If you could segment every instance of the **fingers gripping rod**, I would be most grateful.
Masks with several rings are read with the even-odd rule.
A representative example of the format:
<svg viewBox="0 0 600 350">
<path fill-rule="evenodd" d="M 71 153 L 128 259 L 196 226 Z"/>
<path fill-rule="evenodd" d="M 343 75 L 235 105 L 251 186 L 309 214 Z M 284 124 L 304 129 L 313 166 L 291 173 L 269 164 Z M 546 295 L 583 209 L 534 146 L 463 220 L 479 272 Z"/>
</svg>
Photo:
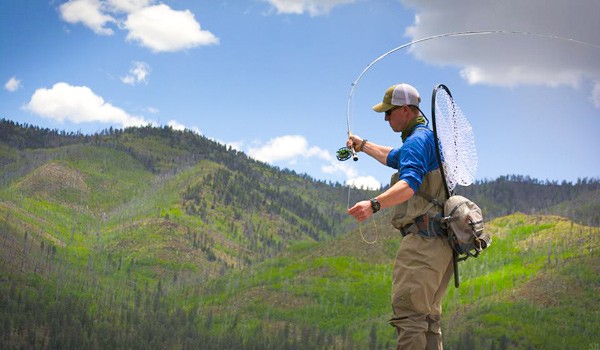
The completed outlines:
<svg viewBox="0 0 600 350">
<path fill-rule="evenodd" d="M 350 114 L 349 110 L 350 102 L 350 96 L 348 100 L 347 115 L 347 132 L 348 140 L 351 136 L 350 125 L 349 113 Z M 358 156 L 353 146 L 353 145 L 350 147 L 349 147 L 352 153 L 352 157 L 354 161 L 358 161 Z"/>
</svg>

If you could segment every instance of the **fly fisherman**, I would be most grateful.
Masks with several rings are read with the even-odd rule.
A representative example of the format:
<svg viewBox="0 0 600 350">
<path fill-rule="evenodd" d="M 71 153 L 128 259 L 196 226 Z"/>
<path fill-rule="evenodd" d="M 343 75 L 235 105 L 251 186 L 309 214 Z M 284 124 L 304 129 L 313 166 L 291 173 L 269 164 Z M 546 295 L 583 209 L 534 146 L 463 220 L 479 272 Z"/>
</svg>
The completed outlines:
<svg viewBox="0 0 600 350">
<path fill-rule="evenodd" d="M 385 118 L 394 132 L 401 132 L 402 146 L 397 148 L 378 145 L 356 135 L 350 135 L 347 144 L 357 152 L 364 152 L 384 165 L 399 170 L 393 177 L 390 188 L 373 199 L 358 202 L 347 212 L 360 222 L 367 219 L 382 208 L 395 207 L 392 223 L 403 235 L 395 262 L 392 289 L 392 302 L 393 316 L 389 323 L 398 330 L 397 349 L 442 349 L 442 343 L 440 322 L 441 316 L 441 302 L 453 273 L 453 252 L 443 232 L 431 217 L 441 214 L 441 210 L 425 198 L 435 198 L 441 202 L 447 199 L 437 158 L 433 132 L 427 126 L 426 120 L 419 109 L 420 97 L 418 91 L 408 84 L 398 84 L 387 89 L 381 103 L 373 106 L 373 110 L 379 113 L 385 113 Z"/>
</svg>

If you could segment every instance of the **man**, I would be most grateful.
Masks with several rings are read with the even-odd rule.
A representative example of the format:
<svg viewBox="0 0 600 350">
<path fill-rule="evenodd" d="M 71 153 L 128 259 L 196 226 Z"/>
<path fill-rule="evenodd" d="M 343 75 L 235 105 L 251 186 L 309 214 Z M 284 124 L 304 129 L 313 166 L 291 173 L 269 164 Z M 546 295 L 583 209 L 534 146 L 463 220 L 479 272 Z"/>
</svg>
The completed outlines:
<svg viewBox="0 0 600 350">
<path fill-rule="evenodd" d="M 452 250 L 440 227 L 433 218 L 440 215 L 441 209 L 430 202 L 433 197 L 443 203 L 446 197 L 436 153 L 434 136 L 419 108 L 420 98 L 418 91 L 408 84 L 398 84 L 387 89 L 382 102 L 372 107 L 376 112 L 385 113 L 385 118 L 394 132 L 401 132 L 403 144 L 399 149 L 379 145 L 355 135 L 349 137 L 347 145 L 358 152 L 362 151 L 385 165 L 398 170 L 392 179 L 391 187 L 373 199 L 361 201 L 348 209 L 348 213 L 359 221 L 365 220 L 382 208 L 395 207 L 392 224 L 399 229 L 403 237 L 395 261 L 392 290 L 392 302 L 393 316 L 389 323 L 398 330 L 397 349 L 442 349 L 440 321 L 441 315 L 441 301 L 453 272 Z"/>
</svg>

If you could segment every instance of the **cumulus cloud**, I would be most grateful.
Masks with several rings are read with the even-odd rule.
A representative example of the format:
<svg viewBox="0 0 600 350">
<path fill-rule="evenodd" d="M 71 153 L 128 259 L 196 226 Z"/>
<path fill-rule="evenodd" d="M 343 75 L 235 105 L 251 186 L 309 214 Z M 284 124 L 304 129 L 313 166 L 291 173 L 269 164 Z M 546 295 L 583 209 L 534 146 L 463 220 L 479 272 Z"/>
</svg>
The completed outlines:
<svg viewBox="0 0 600 350">
<path fill-rule="evenodd" d="M 227 146 L 237 151 L 243 151 L 243 147 L 245 143 L 244 141 L 233 141 L 225 143 Z"/>
<path fill-rule="evenodd" d="M 352 178 L 346 181 L 346 185 L 356 188 L 373 190 L 377 190 L 381 188 L 381 185 L 378 180 L 377 180 L 372 176 L 361 176 L 353 178 Z"/>
<path fill-rule="evenodd" d="M 116 21 L 113 17 L 105 13 L 105 4 L 98 0 L 70 0 L 59 7 L 60 12 L 63 20 L 72 24 L 81 23 L 93 30 L 96 34 L 105 35 L 111 35 L 114 33 L 112 29 L 105 26 L 108 24 Z"/>
<path fill-rule="evenodd" d="M 135 85 L 142 82 L 147 83 L 146 79 L 149 73 L 150 69 L 149 65 L 144 62 L 140 62 L 134 61 L 132 63 L 132 67 L 129 71 L 129 74 L 124 77 L 121 77 L 121 81 L 126 84 L 131 85 Z"/>
<path fill-rule="evenodd" d="M 437 0 L 425 1 L 403 0 L 404 4 L 415 9 L 415 23 L 406 30 L 406 34 L 414 40 L 443 33 L 459 31 L 490 30 L 518 31 L 572 39 L 571 41 L 532 35 L 500 34 L 447 38 L 429 41 L 411 47 L 412 53 L 421 60 L 438 65 L 452 65 L 461 67 L 461 76 L 471 84 L 484 84 L 504 86 L 515 86 L 521 84 L 530 84 L 550 86 L 566 85 L 576 87 L 585 82 L 600 82 L 599 48 L 600 43 L 596 34 L 600 29 L 600 23 L 596 18 L 600 7 L 595 0 L 578 1 L 576 5 L 568 2 L 537 0 L 525 1 L 512 0 L 493 3 L 464 0 L 451 1 Z M 575 40 L 594 44 L 588 45 L 576 43 Z"/>
<path fill-rule="evenodd" d="M 285 135 L 283 136 L 275 137 L 259 147 L 250 147 L 247 153 L 252 158 L 271 164 L 279 162 L 284 162 L 290 165 L 296 164 L 298 160 L 304 159 L 319 163 L 321 171 L 325 174 L 332 175 L 342 175 L 346 177 L 346 185 L 352 186 L 358 188 L 380 189 L 381 185 L 374 177 L 368 176 L 359 176 L 355 168 L 348 162 L 340 162 L 327 151 L 315 146 L 311 146 L 306 138 L 300 135 Z"/>
<path fill-rule="evenodd" d="M 210 137 L 208 138 L 211 139 L 211 140 L 227 147 L 229 147 L 237 151 L 244 152 L 244 146 L 247 142 L 243 140 L 237 141 L 223 141 L 216 138 Z"/>
<path fill-rule="evenodd" d="M 101 35 L 111 35 L 115 33 L 110 26 L 114 24 L 116 28 L 127 30 L 126 40 L 135 42 L 155 52 L 171 52 L 188 49 L 203 45 L 219 44 L 219 39 L 209 31 L 203 30 L 192 12 L 188 10 L 177 11 L 165 4 L 152 5 L 153 0 L 69 0 L 59 7 L 61 18 L 65 21 L 72 24 L 81 23 Z"/>
<path fill-rule="evenodd" d="M 68 121 L 76 123 L 99 122 L 113 124 L 119 124 L 125 127 L 146 125 L 150 123 L 141 117 L 131 115 L 120 108 L 114 106 L 106 101 L 101 97 L 97 95 L 89 88 L 85 86 L 73 86 L 63 82 L 58 82 L 51 89 L 41 88 L 35 91 L 29 102 L 24 108 L 29 111 L 40 116 L 61 122 Z"/>
<path fill-rule="evenodd" d="M 182 131 L 186 130 L 191 131 L 199 135 L 203 135 L 202 134 L 201 130 L 197 127 L 189 127 L 181 123 L 176 120 L 171 120 L 166 124 L 174 130 Z"/>
<path fill-rule="evenodd" d="M 167 125 L 171 127 L 172 129 L 182 131 L 186 129 L 186 126 L 182 124 L 175 120 L 170 120 Z"/>
<path fill-rule="evenodd" d="M 150 4 L 152 0 L 107 0 L 107 4 L 112 12 L 118 12 L 131 13 L 140 10 Z"/>
<path fill-rule="evenodd" d="M 594 85 L 592 92 L 591 100 L 595 107 L 600 109 L 600 82 L 596 82 Z"/>
<path fill-rule="evenodd" d="M 317 16 L 329 13 L 333 7 L 354 2 L 354 0 L 266 0 L 281 14 L 302 14 L 307 13 L 311 16 Z"/>
<path fill-rule="evenodd" d="M 7 91 L 12 92 L 14 92 L 21 88 L 22 86 L 21 80 L 18 79 L 14 76 L 13 76 L 5 83 L 4 87 Z"/>
<path fill-rule="evenodd" d="M 371 176 L 359 176 L 357 171 L 353 165 L 349 162 L 340 162 L 331 158 L 328 163 L 322 166 L 321 169 L 323 173 L 331 175 L 340 174 L 344 175 L 347 179 L 345 183 L 348 187 L 349 186 L 356 188 L 361 188 L 373 190 L 381 189 L 381 184 L 375 177 Z"/>
<path fill-rule="evenodd" d="M 124 24 L 129 31 L 126 40 L 139 42 L 143 46 L 151 49 L 156 52 L 172 52 L 190 48 L 201 45 L 209 45 L 218 43 L 218 39 L 209 31 L 202 30 L 200 25 L 195 19 L 194 14 L 188 10 L 182 11 L 176 11 L 164 4 L 146 7 L 130 14 Z"/>
<path fill-rule="evenodd" d="M 354 178 L 358 176 L 356 169 L 347 162 L 334 161 L 331 158 L 331 161 L 321 167 L 321 171 L 327 174 L 333 175 L 338 173 L 345 174 L 349 178 Z"/>
<path fill-rule="evenodd" d="M 323 159 L 328 157 L 328 153 L 325 151 L 317 147 L 310 147 L 306 138 L 300 135 L 286 135 L 272 139 L 262 146 L 257 148 L 250 148 L 249 153 L 250 156 L 266 163 L 272 163 L 282 161 L 293 162 L 299 157 L 310 158 L 315 157 Z"/>
</svg>

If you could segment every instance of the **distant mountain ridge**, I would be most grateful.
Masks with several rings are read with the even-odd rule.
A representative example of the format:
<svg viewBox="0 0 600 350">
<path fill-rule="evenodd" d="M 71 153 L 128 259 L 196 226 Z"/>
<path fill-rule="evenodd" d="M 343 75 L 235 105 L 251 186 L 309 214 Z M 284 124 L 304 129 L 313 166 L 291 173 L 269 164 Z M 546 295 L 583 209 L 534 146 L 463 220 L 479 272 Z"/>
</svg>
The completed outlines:
<svg viewBox="0 0 600 350">
<path fill-rule="evenodd" d="M 600 178 L 583 178 L 574 183 L 564 181 L 560 183 L 553 181 L 542 181 L 525 176 L 513 175 L 506 175 L 491 181 L 478 181 L 467 188 L 459 187 L 456 193 L 463 194 L 480 205 L 486 215 L 490 218 L 498 217 L 518 212 L 529 214 L 550 214 L 564 216 L 584 225 L 600 226 Z"/>
<path fill-rule="evenodd" d="M 149 126 L 137 128 L 118 129 L 108 128 L 97 134 L 92 135 L 39 128 L 31 125 L 22 125 L 6 119 L 0 119 L 0 147 L 37 150 L 53 148 L 77 144 L 89 144 L 97 146 L 110 147 L 125 151 L 145 166 L 147 170 L 155 174 L 174 172 L 194 164 L 203 159 L 211 160 L 243 173 L 252 169 L 247 165 L 259 163 L 244 154 L 189 131 L 177 131 L 167 127 L 158 128 Z M 579 222 L 596 226 L 600 225 L 600 178 L 581 178 L 576 182 L 541 180 L 521 175 L 506 175 L 493 180 L 480 180 L 468 187 L 457 187 L 456 192 L 472 198 L 479 203 L 489 217 L 497 217 L 517 212 L 532 214 L 547 213 L 570 217 Z M 3 181 L 15 176 L 11 170 L 17 163 L 13 152 L 3 152 L 0 162 L 5 168 L 2 174 Z M 286 174 L 293 174 L 317 183 L 325 183 L 286 169 L 274 168 Z M 15 175 L 23 175 L 31 168 L 25 168 Z M 153 142 L 142 142 L 141 138 L 152 138 Z M 43 159 L 49 159 L 49 156 L 37 155 Z M 342 185 L 329 183 L 337 188 Z M 359 190 L 357 198 L 363 198 Z M 574 207 L 568 204 L 576 201 Z"/>
<path fill-rule="evenodd" d="M 123 222 L 148 218 L 161 218 L 179 226 L 179 230 L 185 231 L 197 238 L 210 232 L 229 242 L 210 247 L 211 242 L 205 241 L 203 247 L 212 260 L 221 258 L 226 266 L 247 264 L 277 253 L 295 241 L 318 241 L 337 236 L 352 223 L 345 213 L 347 189 L 339 184 L 331 185 L 291 171 L 278 169 L 256 161 L 239 152 L 189 131 L 177 131 L 170 128 L 139 127 L 121 130 L 109 129 L 94 135 L 53 131 L 2 120 L 0 124 L 0 163 L 3 167 L 0 177 L 8 193 L 18 193 L 30 199 L 43 199 L 89 220 L 88 226 L 99 225 L 110 231 L 111 224 L 121 228 Z M 355 189 L 352 195 L 368 197 L 373 193 Z M 230 243 L 241 252 L 231 251 Z"/>
<path fill-rule="evenodd" d="M 0 119 L 0 348 L 102 349 L 107 348 L 198 348 L 198 343 L 214 349 L 322 349 L 382 349 L 391 347 L 394 335 L 387 324 L 391 265 L 400 241 L 398 232 L 389 225 L 391 211 L 385 211 L 359 226 L 346 215 L 348 188 L 339 184 L 328 183 L 258 162 L 241 153 L 191 132 L 151 127 L 109 129 L 94 135 L 60 132 Z M 584 341 L 600 330 L 599 321 L 579 322 L 600 319 L 593 306 L 598 285 L 598 226 L 599 180 L 586 178 L 574 183 L 544 183 L 521 176 L 509 176 L 481 182 L 457 191 L 474 199 L 486 211 L 486 228 L 495 234 L 493 244 L 482 257 L 462 263 L 463 287 L 451 291 L 445 303 L 448 349 L 507 348 L 570 348 L 564 344 L 589 345 Z M 351 201 L 373 197 L 376 191 L 351 190 Z M 547 336 L 561 319 L 562 338 Z M 359 235 L 378 239 L 375 245 L 366 245 Z M 575 320 L 568 317 L 571 311 L 585 315 Z M 523 312 L 528 315 L 527 322 L 517 321 Z M 569 291 L 578 294 L 575 300 L 569 299 Z M 530 324 L 539 328 L 523 330 Z"/>
</svg>

